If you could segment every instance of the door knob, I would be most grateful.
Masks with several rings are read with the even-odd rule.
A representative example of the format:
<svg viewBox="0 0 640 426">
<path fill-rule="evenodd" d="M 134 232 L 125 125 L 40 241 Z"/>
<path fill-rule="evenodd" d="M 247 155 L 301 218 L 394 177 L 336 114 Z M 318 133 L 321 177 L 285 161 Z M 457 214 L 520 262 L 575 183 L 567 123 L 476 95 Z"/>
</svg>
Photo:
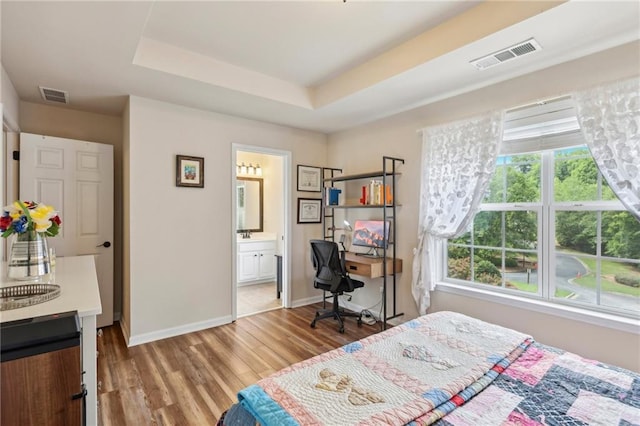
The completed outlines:
<svg viewBox="0 0 640 426">
<path fill-rule="evenodd" d="M 105 241 L 105 242 L 95 247 L 100 247 L 102 246 L 106 248 L 108 248 L 112 245 L 111 244 L 109 241 Z"/>
</svg>

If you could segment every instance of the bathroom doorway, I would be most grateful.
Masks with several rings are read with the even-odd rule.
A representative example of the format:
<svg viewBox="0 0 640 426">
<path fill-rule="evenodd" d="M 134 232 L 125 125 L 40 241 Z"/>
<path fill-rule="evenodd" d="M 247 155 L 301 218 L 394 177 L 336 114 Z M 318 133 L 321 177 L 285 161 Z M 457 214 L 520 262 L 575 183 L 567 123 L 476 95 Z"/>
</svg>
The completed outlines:
<svg viewBox="0 0 640 426">
<path fill-rule="evenodd" d="M 274 309 L 291 306 L 288 282 L 288 238 L 290 227 L 289 211 L 290 153 L 259 147 L 233 144 L 233 162 L 232 211 L 234 226 L 233 248 L 234 252 L 233 285 L 233 318 L 235 319 Z"/>
</svg>

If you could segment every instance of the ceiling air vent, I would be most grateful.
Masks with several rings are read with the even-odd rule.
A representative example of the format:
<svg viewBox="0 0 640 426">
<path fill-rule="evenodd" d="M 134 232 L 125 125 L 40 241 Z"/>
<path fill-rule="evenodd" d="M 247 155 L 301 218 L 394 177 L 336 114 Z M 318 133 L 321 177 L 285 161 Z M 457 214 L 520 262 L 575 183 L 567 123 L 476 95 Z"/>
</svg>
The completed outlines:
<svg viewBox="0 0 640 426">
<path fill-rule="evenodd" d="M 41 93 L 42 97 L 45 101 L 60 103 L 69 104 L 69 96 L 68 92 L 60 90 L 42 87 L 43 86 L 38 86 Z"/>
<path fill-rule="evenodd" d="M 525 55 L 543 49 L 535 39 L 530 39 L 510 47 L 491 54 L 471 61 L 469 62 L 479 70 L 483 70 L 492 66 L 502 63 L 511 59 Z"/>
</svg>

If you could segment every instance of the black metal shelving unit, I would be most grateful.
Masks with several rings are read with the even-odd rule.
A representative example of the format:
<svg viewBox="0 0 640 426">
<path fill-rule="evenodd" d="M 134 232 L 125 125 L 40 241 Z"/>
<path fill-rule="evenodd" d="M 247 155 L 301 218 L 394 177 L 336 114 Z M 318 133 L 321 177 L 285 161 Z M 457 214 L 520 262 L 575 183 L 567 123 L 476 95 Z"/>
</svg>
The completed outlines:
<svg viewBox="0 0 640 426">
<path fill-rule="evenodd" d="M 390 232 L 388 244 L 383 247 L 382 278 L 383 282 L 382 301 L 382 315 L 383 329 L 387 329 L 387 321 L 405 314 L 397 312 L 396 298 L 397 294 L 397 273 L 395 269 L 397 254 L 397 246 L 396 242 L 397 228 L 396 213 L 399 206 L 397 202 L 397 177 L 401 175 L 398 171 L 399 165 L 404 164 L 404 159 L 387 156 L 383 156 L 382 171 L 349 175 L 335 174 L 342 173 L 342 169 L 324 168 L 323 173 L 322 212 L 323 238 L 335 241 L 335 231 L 340 228 L 335 227 L 335 209 L 381 209 L 384 222 L 390 222 Z M 382 204 L 350 204 L 328 205 L 326 198 L 326 192 L 325 188 L 334 186 L 335 183 L 369 179 L 382 178 L 383 189 L 390 185 L 392 196 L 392 203 L 387 203 L 385 194 Z M 387 298 L 389 287 L 391 287 L 392 310 L 388 313 Z M 391 264 L 394 271 L 387 271 L 387 257 L 392 260 Z"/>
</svg>

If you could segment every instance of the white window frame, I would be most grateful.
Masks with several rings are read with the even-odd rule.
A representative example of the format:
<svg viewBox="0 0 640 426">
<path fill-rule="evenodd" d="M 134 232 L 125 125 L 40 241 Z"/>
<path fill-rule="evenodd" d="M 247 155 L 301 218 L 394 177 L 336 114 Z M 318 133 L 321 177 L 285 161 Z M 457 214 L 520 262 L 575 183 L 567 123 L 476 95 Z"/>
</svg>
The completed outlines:
<svg viewBox="0 0 640 426">
<path fill-rule="evenodd" d="M 553 165 L 552 154 L 542 155 L 541 173 L 542 199 L 535 203 L 502 203 L 482 204 L 480 211 L 535 211 L 538 216 L 538 245 L 539 257 L 542 270 L 538 274 L 538 293 L 529 293 L 446 277 L 448 267 L 447 240 L 442 241 L 440 250 L 441 258 L 436 289 L 443 292 L 469 296 L 514 307 L 518 307 L 624 331 L 637 333 L 640 323 L 637 318 L 627 316 L 599 306 L 580 306 L 565 302 L 561 299 L 552 297 L 555 292 L 555 247 L 548 251 L 545 246 L 546 235 L 555 236 L 555 213 L 565 207 L 569 207 L 573 210 L 601 211 L 626 209 L 619 200 L 581 203 L 577 202 L 557 203 L 553 201 L 553 174 L 547 172 Z M 586 145 L 580 130 L 567 125 L 567 110 L 572 108 L 567 98 L 559 100 L 556 106 L 538 105 L 536 114 L 530 114 L 523 112 L 526 108 L 513 111 L 511 125 L 508 124 L 509 116 L 508 112 L 505 124 L 505 132 L 509 132 L 508 142 L 503 143 L 499 155 L 520 154 Z M 552 124 L 544 126 L 544 131 L 526 139 L 517 138 L 519 133 L 530 137 L 532 124 L 536 119 L 527 118 L 529 115 L 538 115 L 537 121 Z M 561 123 L 556 132 L 550 129 L 554 121 Z M 523 122 L 524 133 L 515 128 Z M 599 258 L 606 261 L 606 255 Z"/>
</svg>

